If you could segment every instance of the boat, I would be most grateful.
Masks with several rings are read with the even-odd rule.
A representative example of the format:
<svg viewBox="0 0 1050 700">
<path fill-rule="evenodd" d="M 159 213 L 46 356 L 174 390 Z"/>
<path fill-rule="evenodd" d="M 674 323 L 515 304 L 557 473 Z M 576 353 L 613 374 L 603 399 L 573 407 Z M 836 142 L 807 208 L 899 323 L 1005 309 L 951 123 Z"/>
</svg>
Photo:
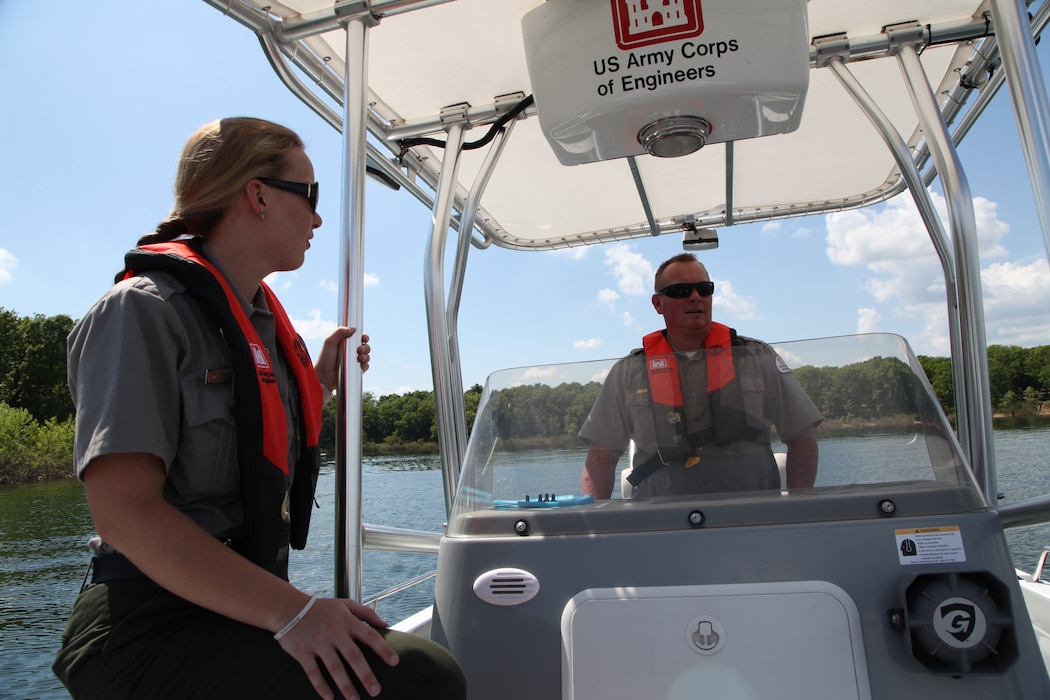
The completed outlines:
<svg viewBox="0 0 1050 700">
<path fill-rule="evenodd" d="M 361 549 L 437 553 L 434 604 L 396 625 L 446 644 L 466 670 L 471 698 L 974 698 L 1050 698 L 1050 588 L 1041 558 L 1029 572 L 1014 568 L 1003 532 L 1050 521 L 1050 495 L 1002 505 L 997 491 L 981 284 L 972 198 L 956 149 L 1004 82 L 1010 92 L 1044 236 L 1050 250 L 1050 109 L 1034 46 L 1050 17 L 1050 2 L 951 0 L 609 0 L 203 0 L 257 35 L 266 58 L 288 88 L 344 136 L 341 321 L 355 327 L 361 319 L 365 178 L 399 188 L 434 212 L 423 273 L 448 523 L 443 535 L 361 523 L 360 373 L 347 357 L 339 414 L 336 594 L 361 597 Z M 525 425 L 551 425 L 554 394 L 585 412 L 612 361 L 510 369 L 489 376 L 473 426 L 466 426 L 457 319 L 469 259 L 494 246 L 528 253 L 657 236 L 681 236 L 684 250 L 711 250 L 738 225 L 877 205 L 905 192 L 914 199 L 945 274 L 956 414 L 949 422 L 906 339 L 879 333 L 774 344 L 809 393 L 822 396 L 821 466 L 816 486 L 641 499 L 619 486 L 611 499 L 596 501 L 579 492 L 581 463 L 532 463 L 523 447 Z M 938 177 L 949 205 L 948 225 L 941 223 L 926 188 Z"/>
</svg>

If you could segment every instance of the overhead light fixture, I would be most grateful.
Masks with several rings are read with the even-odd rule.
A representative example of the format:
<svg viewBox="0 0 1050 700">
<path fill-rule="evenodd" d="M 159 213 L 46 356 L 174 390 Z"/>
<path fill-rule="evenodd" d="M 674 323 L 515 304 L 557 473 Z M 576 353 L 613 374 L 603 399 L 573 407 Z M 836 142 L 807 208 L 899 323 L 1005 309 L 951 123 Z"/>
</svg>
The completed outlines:
<svg viewBox="0 0 1050 700">
<path fill-rule="evenodd" d="M 719 245 L 717 229 L 709 228 L 697 228 L 692 223 L 683 224 L 683 250 L 689 250 L 700 251 L 716 249 Z"/>
<path fill-rule="evenodd" d="M 674 116 L 659 119 L 645 126 L 639 131 L 638 140 L 646 151 L 652 155 L 663 158 L 684 156 L 693 153 L 705 145 L 711 130 L 711 124 L 703 118 L 690 116 Z"/>
</svg>

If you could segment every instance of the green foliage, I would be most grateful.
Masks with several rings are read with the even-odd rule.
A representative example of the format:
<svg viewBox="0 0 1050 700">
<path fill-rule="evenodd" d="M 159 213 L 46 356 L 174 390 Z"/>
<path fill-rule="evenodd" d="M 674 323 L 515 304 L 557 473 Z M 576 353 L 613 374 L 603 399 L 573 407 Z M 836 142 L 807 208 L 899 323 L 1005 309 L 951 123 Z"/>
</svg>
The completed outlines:
<svg viewBox="0 0 1050 700">
<path fill-rule="evenodd" d="M 437 441 L 437 428 L 436 405 L 433 392 L 425 391 L 415 391 L 403 395 L 391 394 L 377 399 L 372 392 L 365 392 L 362 397 L 362 442 L 366 451 L 423 452 L 432 450 Z M 334 400 L 326 402 L 323 410 L 320 449 L 329 454 L 334 454 L 336 449 L 336 434 L 338 401 Z M 483 389 L 476 384 L 463 394 L 468 430 L 472 426 Z"/>
<path fill-rule="evenodd" d="M 1046 396 L 1046 391 L 1050 388 L 1050 346 L 1041 346 L 1025 350 L 1024 375 L 1029 378 L 1030 387 Z"/>
<path fill-rule="evenodd" d="M 381 429 L 379 415 L 379 401 L 372 392 L 364 392 L 362 399 L 362 422 L 363 438 L 366 443 L 379 443 L 383 441 L 383 436 Z"/>
<path fill-rule="evenodd" d="M 595 381 L 585 385 L 574 382 L 561 384 L 553 387 L 542 384 L 516 386 L 494 392 L 490 399 L 494 404 L 494 413 L 497 432 L 501 438 L 515 440 L 534 438 L 548 439 L 575 436 L 586 418 L 602 385 Z"/>
<path fill-rule="evenodd" d="M 954 412 L 955 401 L 951 359 L 945 358 L 936 358 L 920 355 L 918 359 L 945 413 L 950 414 Z"/>
<path fill-rule="evenodd" d="M 476 418 L 477 411 L 483 391 L 483 387 L 479 384 L 474 384 L 470 389 L 465 392 L 464 397 L 466 424 L 468 427 L 468 432 L 472 427 Z"/>
<path fill-rule="evenodd" d="M 19 326 L 19 317 L 13 312 L 0 307 L 0 400 L 8 401 L 13 392 L 16 360 L 24 357 L 24 345 Z"/>
<path fill-rule="evenodd" d="M 1024 355 L 1027 351 L 1017 346 L 997 346 L 989 346 L 987 356 L 992 407 L 998 407 L 1004 400 L 1008 405 L 1016 400 L 1013 395 L 1023 392 L 1024 388 L 1031 385 L 1031 381 L 1026 372 Z"/>
<path fill-rule="evenodd" d="M 827 419 L 846 421 L 872 421 L 883 417 L 913 414 L 916 403 L 916 392 L 910 369 L 898 359 L 877 357 L 869 360 L 841 367 L 802 367 L 794 371 L 797 380 Z"/>
<path fill-rule="evenodd" d="M 0 483 L 25 481 L 35 479 L 51 479 L 67 477 L 73 475 L 74 422 L 70 417 L 61 422 L 51 419 L 42 424 L 38 423 L 26 409 L 11 407 L 0 401 Z"/>
<path fill-rule="evenodd" d="M 1012 415 L 1033 415 L 1041 412 L 1050 399 L 1050 346 L 1027 348 L 1012 346 L 990 345 L 987 353 L 990 401 L 994 412 Z M 951 360 L 947 358 L 935 358 L 920 356 L 919 360 L 945 412 L 949 414 L 954 413 L 955 402 Z"/>
<path fill-rule="evenodd" d="M 72 472 L 73 406 L 66 384 L 66 338 L 74 323 L 68 315 L 20 317 L 0 306 L 0 481 L 68 475 Z M 828 419 L 860 421 L 910 410 L 916 399 L 907 368 L 899 361 L 877 358 L 843 368 L 800 367 L 794 374 Z M 601 387 L 597 382 L 551 386 L 537 384 L 503 389 L 490 396 L 500 437 L 526 441 L 572 439 L 581 427 Z M 362 437 L 366 450 L 431 450 L 438 437 L 434 392 L 416 391 L 401 395 L 362 395 Z M 995 412 L 1023 416 L 1041 412 L 1050 395 L 1050 345 L 1033 348 L 994 345 L 987 348 L 991 402 Z M 955 401 L 951 359 L 920 356 L 919 361 L 945 412 L 952 415 Z M 324 408 L 320 449 L 334 455 L 336 448 L 337 401 L 328 401 Z M 463 394 L 468 430 L 472 429 L 483 390 L 477 383 Z"/>
<path fill-rule="evenodd" d="M 383 443 L 397 444 L 412 442 L 436 442 L 437 436 L 436 403 L 433 392 L 423 391 L 415 391 L 400 395 L 389 395 L 381 397 L 378 407 L 379 430 L 383 437 Z"/>
<path fill-rule="evenodd" d="M 0 308 L 0 400 L 12 407 L 25 408 L 39 423 L 54 418 L 60 422 L 69 419 L 73 414 L 74 409 L 66 381 L 66 339 L 74 324 L 69 316 L 62 315 L 50 317 L 39 315 L 20 318 L 12 312 Z"/>
</svg>

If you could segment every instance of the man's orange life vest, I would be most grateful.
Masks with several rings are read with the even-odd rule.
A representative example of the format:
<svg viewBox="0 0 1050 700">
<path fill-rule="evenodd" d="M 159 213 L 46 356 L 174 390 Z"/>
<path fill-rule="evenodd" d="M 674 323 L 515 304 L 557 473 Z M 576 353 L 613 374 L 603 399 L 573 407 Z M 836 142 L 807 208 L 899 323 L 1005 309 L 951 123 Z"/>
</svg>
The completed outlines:
<svg viewBox="0 0 1050 700">
<path fill-rule="evenodd" d="M 675 464 L 689 467 L 696 463 L 704 445 L 710 443 L 722 445 L 738 441 L 752 441 L 763 433 L 765 425 L 760 415 L 751 418 L 745 413 L 741 387 L 737 374 L 733 348 L 749 344 L 738 337 L 734 329 L 712 321 L 705 343 L 708 403 L 711 411 L 711 428 L 703 431 L 689 430 L 694 424 L 686 414 L 676 352 L 666 337 L 666 329 L 643 336 L 643 346 L 656 436 L 669 436 L 669 444 L 661 444 L 657 455 L 634 468 L 628 479 L 636 486 L 658 469 Z"/>
</svg>

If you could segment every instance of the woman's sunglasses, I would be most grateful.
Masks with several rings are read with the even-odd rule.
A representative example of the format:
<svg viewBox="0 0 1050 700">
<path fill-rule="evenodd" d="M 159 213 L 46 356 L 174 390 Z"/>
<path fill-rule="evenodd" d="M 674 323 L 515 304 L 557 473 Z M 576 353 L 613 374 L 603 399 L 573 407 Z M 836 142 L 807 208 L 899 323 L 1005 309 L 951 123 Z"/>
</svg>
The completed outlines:
<svg viewBox="0 0 1050 700">
<path fill-rule="evenodd" d="M 316 213 L 316 208 L 318 200 L 318 190 L 319 186 L 317 182 L 309 183 L 304 183 L 261 177 L 258 180 L 263 183 L 273 187 L 298 194 L 306 198 L 310 205 L 312 212 Z"/>
</svg>

